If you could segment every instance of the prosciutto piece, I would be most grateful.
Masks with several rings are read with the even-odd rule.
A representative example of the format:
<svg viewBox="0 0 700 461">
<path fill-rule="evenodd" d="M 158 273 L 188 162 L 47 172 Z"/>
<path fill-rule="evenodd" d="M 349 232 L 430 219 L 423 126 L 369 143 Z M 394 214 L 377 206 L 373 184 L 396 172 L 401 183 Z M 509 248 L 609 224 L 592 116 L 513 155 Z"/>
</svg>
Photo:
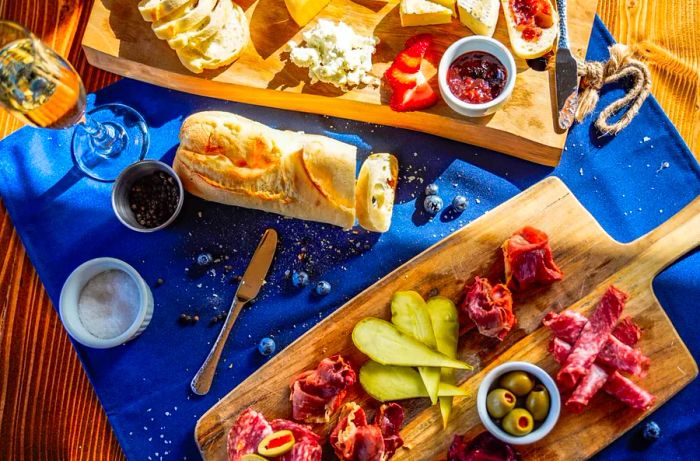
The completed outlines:
<svg viewBox="0 0 700 461">
<path fill-rule="evenodd" d="M 404 419 L 404 412 L 402 407 L 395 403 L 382 405 L 376 415 L 373 423 L 369 424 L 363 409 L 354 402 L 349 402 L 344 406 L 338 422 L 330 436 L 330 443 L 339 459 L 345 461 L 385 461 L 392 457 L 396 450 L 404 444 L 399 434 L 399 431 Z"/>
<path fill-rule="evenodd" d="M 640 328 L 628 317 L 617 324 L 595 360 L 600 364 L 641 377 L 646 376 L 651 360 L 641 352 L 633 347 L 639 339 L 641 332 Z M 553 312 L 548 313 L 543 320 L 543 324 L 551 330 L 555 336 L 568 343 L 575 344 L 588 320 L 582 314 L 568 310 L 558 314 Z M 620 340 L 617 335 L 623 337 L 625 341 Z M 627 345 L 626 341 L 633 343 Z"/>
<path fill-rule="evenodd" d="M 465 297 L 460 306 L 460 324 L 464 329 L 468 324 L 467 317 L 475 324 L 482 335 L 503 340 L 508 333 L 516 323 L 516 319 L 512 309 L 512 296 L 510 291 L 504 284 L 491 285 L 488 280 L 477 276 L 471 286 L 465 285 Z"/>
<path fill-rule="evenodd" d="M 321 361 L 315 370 L 310 370 L 303 373 L 294 378 L 290 385 L 291 392 L 290 397 L 292 404 L 292 416 L 294 420 L 310 423 L 321 423 L 328 422 L 332 414 L 338 409 L 346 395 L 348 390 L 356 381 L 356 374 L 350 364 L 340 355 L 335 355 Z"/>
<path fill-rule="evenodd" d="M 383 437 L 385 448 L 385 459 L 390 459 L 398 449 L 403 446 L 403 441 L 400 435 L 400 429 L 403 423 L 405 417 L 403 407 L 396 403 L 382 404 L 375 417 L 374 424 L 379 427 Z"/>
<path fill-rule="evenodd" d="M 565 404 L 567 408 L 576 413 L 582 411 L 597 391 L 601 389 L 631 407 L 640 410 L 647 410 L 652 406 L 655 400 L 654 396 L 616 371 L 610 372 L 597 364 L 593 364 L 589 373 L 579 384 Z M 551 340 L 549 349 L 556 361 L 561 364 L 565 362 L 572 348 L 570 344 L 556 337 Z"/>
<path fill-rule="evenodd" d="M 526 226 L 515 233 L 503 243 L 502 248 L 505 266 L 506 284 L 508 288 L 514 291 L 524 290 L 535 285 L 549 284 L 562 279 L 563 273 L 554 261 L 547 234 L 530 226 Z"/>
<path fill-rule="evenodd" d="M 522 457 L 520 453 L 512 446 L 495 438 L 494 436 L 487 432 L 483 432 L 471 440 L 467 440 L 464 435 L 456 435 L 448 451 L 447 461 L 521 461 Z"/>
<path fill-rule="evenodd" d="M 606 343 L 615 325 L 619 319 L 628 295 L 611 285 L 603 296 L 595 310 L 582 330 L 580 335 L 576 341 L 573 348 L 556 377 L 561 390 L 571 390 L 587 372 Z"/>
<path fill-rule="evenodd" d="M 238 461 L 246 454 L 255 453 L 260 442 L 265 437 L 274 432 L 271 426 L 263 415 L 249 407 L 239 415 L 229 433 L 227 439 L 227 449 L 229 461 Z"/>
</svg>

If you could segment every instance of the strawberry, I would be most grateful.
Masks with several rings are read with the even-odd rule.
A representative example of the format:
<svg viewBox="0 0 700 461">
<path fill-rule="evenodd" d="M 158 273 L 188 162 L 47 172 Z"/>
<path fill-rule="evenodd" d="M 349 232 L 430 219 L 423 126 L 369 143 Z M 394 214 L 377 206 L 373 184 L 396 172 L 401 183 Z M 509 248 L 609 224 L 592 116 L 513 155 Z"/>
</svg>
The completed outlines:
<svg viewBox="0 0 700 461">
<path fill-rule="evenodd" d="M 433 38 L 432 34 L 426 33 L 415 35 L 408 39 L 405 44 L 405 49 L 414 48 L 419 51 L 422 50 L 421 55 L 431 46 L 433 42 Z"/>
<path fill-rule="evenodd" d="M 415 51 L 412 49 L 408 49 L 402 51 L 397 55 L 392 64 L 392 67 L 397 67 L 401 70 L 407 72 L 415 72 L 419 70 L 420 66 L 423 56 L 418 54 L 418 56 L 414 55 Z"/>
<path fill-rule="evenodd" d="M 385 77 L 390 86 L 395 90 L 400 89 L 406 89 L 415 87 L 417 83 L 417 71 L 419 67 L 412 72 L 406 72 L 394 63 L 389 67 L 385 73 Z M 420 60 L 418 64 L 420 67 Z"/>
<path fill-rule="evenodd" d="M 417 72 L 416 86 L 411 88 L 394 88 L 390 102 L 390 107 L 396 111 L 410 111 L 422 109 L 429 107 L 437 102 L 438 96 L 425 78 L 422 73 Z"/>
</svg>

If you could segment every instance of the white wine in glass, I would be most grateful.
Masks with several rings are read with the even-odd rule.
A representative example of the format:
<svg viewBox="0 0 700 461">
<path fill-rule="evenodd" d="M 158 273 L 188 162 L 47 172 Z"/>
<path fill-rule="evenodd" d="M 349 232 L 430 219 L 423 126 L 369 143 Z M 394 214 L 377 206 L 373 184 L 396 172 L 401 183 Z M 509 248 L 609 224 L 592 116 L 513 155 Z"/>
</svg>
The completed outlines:
<svg viewBox="0 0 700 461">
<path fill-rule="evenodd" d="M 122 104 L 109 104 L 97 107 L 86 113 L 86 101 L 84 85 L 74 68 L 55 52 L 22 26 L 10 21 L 0 20 L 0 104 L 19 119 L 33 126 L 44 128 L 61 129 L 75 126 L 72 142 L 72 152 L 75 163 L 87 175 L 100 181 L 113 181 L 126 166 L 142 159 L 148 150 L 149 138 L 146 124 L 142 116 L 132 108 Z"/>
</svg>

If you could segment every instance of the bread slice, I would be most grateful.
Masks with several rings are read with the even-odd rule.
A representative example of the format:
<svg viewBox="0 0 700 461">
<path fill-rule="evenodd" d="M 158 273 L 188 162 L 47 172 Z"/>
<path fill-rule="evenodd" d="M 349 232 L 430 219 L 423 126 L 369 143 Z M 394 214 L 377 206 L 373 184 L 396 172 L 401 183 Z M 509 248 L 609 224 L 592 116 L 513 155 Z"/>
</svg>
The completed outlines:
<svg viewBox="0 0 700 461">
<path fill-rule="evenodd" d="M 460 22 L 469 28 L 474 34 L 492 37 L 496 28 L 499 15 L 499 0 L 457 0 L 457 6 Z"/>
<path fill-rule="evenodd" d="M 180 49 L 186 46 L 195 47 L 212 37 L 219 29 L 223 28 L 225 23 L 231 16 L 230 12 L 232 8 L 228 1 L 219 0 L 211 14 L 206 18 L 196 27 L 178 34 L 172 38 L 167 40 L 170 47 L 175 50 Z"/>
<path fill-rule="evenodd" d="M 187 4 L 193 4 L 195 0 L 141 0 L 138 5 L 138 8 L 144 20 L 151 22 L 157 21 L 167 16 Z"/>
<path fill-rule="evenodd" d="M 387 153 L 371 154 L 362 165 L 357 182 L 355 201 L 357 218 L 360 226 L 368 230 L 378 232 L 386 232 L 390 228 L 398 176 L 398 162 L 395 156 Z"/>
<path fill-rule="evenodd" d="M 211 15 L 216 4 L 216 0 L 198 0 L 195 6 L 188 3 L 171 14 L 153 23 L 152 28 L 158 38 L 166 40 L 172 38 L 176 35 L 196 27 Z"/>
<path fill-rule="evenodd" d="M 541 28 L 542 32 L 540 36 L 535 40 L 530 41 L 523 39 L 522 33 L 518 28 L 510 4 L 511 0 L 501 0 L 512 49 L 515 55 L 523 59 L 533 59 L 542 56 L 551 50 L 558 35 L 558 31 L 559 15 L 549 0 L 542 0 L 548 3 L 551 11 L 552 25 L 546 28 Z"/>
<path fill-rule="evenodd" d="M 205 41 L 195 46 L 186 46 L 177 50 L 178 57 L 184 66 L 193 73 L 199 73 L 206 69 L 213 69 L 230 64 L 238 58 L 249 41 L 249 28 L 247 19 L 242 9 L 230 0 L 219 0 L 225 2 L 224 13 L 228 15 L 222 26 L 215 34 Z"/>
</svg>

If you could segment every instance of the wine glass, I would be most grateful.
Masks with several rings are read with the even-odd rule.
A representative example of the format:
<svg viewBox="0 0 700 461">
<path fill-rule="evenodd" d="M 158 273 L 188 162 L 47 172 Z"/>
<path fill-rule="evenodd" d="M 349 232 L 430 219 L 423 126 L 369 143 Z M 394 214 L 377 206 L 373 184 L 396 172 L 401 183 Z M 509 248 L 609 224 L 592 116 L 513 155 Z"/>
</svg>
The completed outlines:
<svg viewBox="0 0 700 461">
<path fill-rule="evenodd" d="M 71 65 L 24 27 L 12 21 L 0 20 L 0 104 L 18 118 L 35 127 L 60 129 L 75 126 L 72 142 L 72 156 L 79 169 L 92 178 L 101 181 L 113 181 L 125 167 L 144 158 L 149 146 L 149 137 L 145 121 L 137 111 L 123 104 L 108 104 L 97 107 L 86 113 L 86 99 L 84 86 L 80 77 Z"/>
</svg>

